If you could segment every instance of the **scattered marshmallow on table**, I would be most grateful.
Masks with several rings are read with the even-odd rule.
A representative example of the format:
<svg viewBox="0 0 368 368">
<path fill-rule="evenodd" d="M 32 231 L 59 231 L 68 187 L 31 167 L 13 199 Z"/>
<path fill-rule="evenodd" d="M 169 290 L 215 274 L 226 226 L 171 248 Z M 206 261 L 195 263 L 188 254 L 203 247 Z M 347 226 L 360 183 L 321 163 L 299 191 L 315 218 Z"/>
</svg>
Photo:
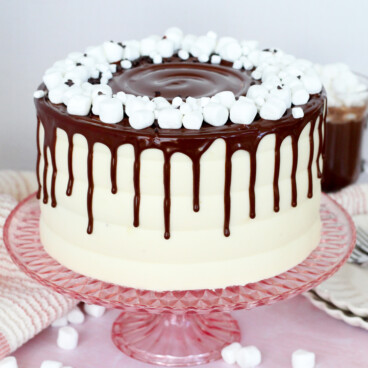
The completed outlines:
<svg viewBox="0 0 368 368">
<path fill-rule="evenodd" d="M 78 344 L 78 338 L 79 336 L 77 330 L 72 327 L 68 326 L 64 326 L 66 327 L 61 327 L 58 332 L 57 344 L 61 349 L 68 350 L 72 350 L 76 348 Z"/>
<path fill-rule="evenodd" d="M 84 314 L 80 309 L 79 307 L 74 307 L 67 315 L 67 319 L 70 323 L 75 324 L 81 324 L 84 322 L 85 318 Z"/>
<path fill-rule="evenodd" d="M 242 368 L 252 368 L 258 366 L 261 362 L 261 353 L 257 347 L 253 346 L 246 346 L 248 347 L 243 347 L 236 352 L 236 361 L 238 365 Z"/>
<path fill-rule="evenodd" d="M 314 368 L 315 366 L 315 353 L 311 352 L 301 349 L 294 351 L 292 355 L 292 367 L 295 368 Z"/>
<path fill-rule="evenodd" d="M 236 361 L 236 355 L 238 351 L 242 348 L 241 344 L 237 342 L 235 342 L 223 348 L 221 352 L 222 359 L 228 364 L 234 364 Z"/>
<path fill-rule="evenodd" d="M 44 361 L 43 361 L 40 367 L 41 368 L 62 368 L 63 366 L 62 362 L 50 360 L 46 360 Z"/>
<path fill-rule="evenodd" d="M 0 361 L 0 368 L 18 368 L 18 366 L 16 358 L 12 356 L 8 356 Z"/>
<path fill-rule="evenodd" d="M 53 327 L 60 327 L 67 326 L 68 322 L 67 318 L 68 317 L 64 316 L 60 318 L 55 320 L 51 325 Z"/>
<path fill-rule="evenodd" d="M 89 315 L 95 317 L 101 317 L 105 312 L 106 308 L 102 306 L 90 304 L 84 304 L 84 311 Z"/>
</svg>

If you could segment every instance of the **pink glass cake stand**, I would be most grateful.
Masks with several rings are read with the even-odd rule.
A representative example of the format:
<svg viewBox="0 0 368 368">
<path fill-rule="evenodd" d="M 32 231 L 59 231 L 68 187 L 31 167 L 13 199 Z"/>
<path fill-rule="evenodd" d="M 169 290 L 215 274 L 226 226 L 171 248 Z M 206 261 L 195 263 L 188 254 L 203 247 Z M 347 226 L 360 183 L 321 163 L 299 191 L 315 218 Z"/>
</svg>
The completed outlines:
<svg viewBox="0 0 368 368">
<path fill-rule="evenodd" d="M 23 271 L 40 283 L 60 293 L 85 302 L 124 310 L 112 326 L 112 340 L 121 351 L 132 357 L 149 363 L 170 366 L 186 366 L 206 363 L 220 358 L 221 349 L 229 343 L 240 340 L 240 331 L 237 323 L 228 312 L 237 309 L 247 309 L 270 304 L 295 296 L 316 286 L 337 271 L 347 259 L 355 245 L 355 229 L 350 217 L 336 202 L 324 195 L 320 210 L 323 226 L 320 244 L 305 261 L 283 274 L 258 282 L 245 285 L 212 290 L 178 291 L 157 292 L 128 288 L 107 283 L 78 274 L 64 267 L 46 253 L 39 239 L 39 222 L 40 210 L 36 196 L 32 195 L 19 204 L 13 211 L 7 220 L 4 230 L 4 241 L 13 260 Z"/>
</svg>

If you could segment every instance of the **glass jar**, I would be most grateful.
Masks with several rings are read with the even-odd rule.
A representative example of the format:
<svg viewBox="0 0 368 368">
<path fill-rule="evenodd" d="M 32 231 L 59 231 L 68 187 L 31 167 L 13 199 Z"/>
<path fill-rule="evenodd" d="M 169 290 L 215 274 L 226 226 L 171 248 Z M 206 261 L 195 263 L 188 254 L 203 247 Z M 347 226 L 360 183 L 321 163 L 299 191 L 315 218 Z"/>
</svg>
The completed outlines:
<svg viewBox="0 0 368 368">
<path fill-rule="evenodd" d="M 325 155 L 323 168 L 322 187 L 323 191 L 328 192 L 336 191 L 355 182 L 358 178 L 362 168 L 361 156 L 364 130 L 367 124 L 368 100 L 367 90 L 368 86 L 368 78 L 362 75 L 356 74 L 362 84 L 362 90 L 352 93 L 341 94 L 337 96 L 344 103 L 339 106 L 328 106 L 326 127 Z"/>
</svg>

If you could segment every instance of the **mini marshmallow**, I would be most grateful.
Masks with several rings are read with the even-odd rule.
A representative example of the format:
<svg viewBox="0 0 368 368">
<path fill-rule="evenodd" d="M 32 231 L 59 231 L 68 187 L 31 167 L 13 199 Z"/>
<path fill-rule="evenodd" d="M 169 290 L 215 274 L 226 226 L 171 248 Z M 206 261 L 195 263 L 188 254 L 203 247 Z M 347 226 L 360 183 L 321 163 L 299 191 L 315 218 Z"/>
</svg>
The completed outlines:
<svg viewBox="0 0 368 368">
<path fill-rule="evenodd" d="M 235 69 L 239 70 L 242 69 L 243 65 L 243 62 L 239 59 L 240 60 L 236 60 L 233 64 L 232 67 Z"/>
<path fill-rule="evenodd" d="M 279 120 L 284 114 L 286 110 L 286 106 L 284 101 L 278 98 L 274 97 L 269 97 L 266 101 L 262 106 L 259 113 L 262 118 L 268 120 Z"/>
<path fill-rule="evenodd" d="M 106 308 L 102 306 L 96 305 L 94 305 L 84 304 L 84 311 L 89 315 L 98 318 L 102 316 L 105 312 Z"/>
<path fill-rule="evenodd" d="M 292 108 L 292 116 L 296 119 L 304 117 L 304 112 L 302 108 L 300 107 L 296 107 Z"/>
<path fill-rule="evenodd" d="M 62 368 L 63 366 L 62 362 L 50 360 L 46 360 L 42 362 L 40 368 Z"/>
<path fill-rule="evenodd" d="M 205 36 L 199 36 L 191 46 L 190 51 L 191 54 L 196 57 L 202 57 L 206 56 L 209 57 L 212 52 L 213 52 L 216 45 L 216 40 L 212 38 Z"/>
<path fill-rule="evenodd" d="M 158 123 L 160 127 L 160 128 L 167 129 L 177 129 L 181 128 L 182 124 L 182 114 L 180 110 L 171 108 L 166 108 L 161 110 L 160 109 L 158 116 Z"/>
<path fill-rule="evenodd" d="M 303 105 L 307 103 L 309 99 L 309 94 L 306 89 L 302 88 L 293 88 L 292 91 L 292 101 L 293 105 L 297 106 L 298 105 Z"/>
<path fill-rule="evenodd" d="M 236 361 L 238 365 L 242 368 L 252 368 L 258 366 L 261 362 L 261 353 L 257 347 L 253 346 L 246 346 L 248 347 L 243 347 L 236 352 Z"/>
<path fill-rule="evenodd" d="M 181 113 L 183 114 L 187 114 L 192 111 L 193 111 L 192 106 L 188 103 L 182 103 L 179 109 L 180 109 Z"/>
<path fill-rule="evenodd" d="M 63 81 L 63 77 L 64 77 L 61 72 L 55 71 L 56 72 L 51 72 L 44 74 L 43 79 L 43 81 L 47 88 L 50 89 L 55 88 L 60 85 Z"/>
<path fill-rule="evenodd" d="M 256 80 L 260 80 L 262 78 L 262 74 L 261 71 L 256 69 L 257 70 L 254 70 L 251 74 L 252 78 Z"/>
<path fill-rule="evenodd" d="M 77 62 L 83 57 L 83 53 L 81 52 L 72 52 L 68 54 L 67 58 L 75 62 Z"/>
<path fill-rule="evenodd" d="M 102 63 L 106 62 L 106 55 L 104 51 L 104 47 L 102 46 L 93 46 L 86 49 L 86 54 L 94 59 L 96 63 Z"/>
<path fill-rule="evenodd" d="M 51 325 L 53 327 L 62 327 L 67 325 L 68 323 L 67 317 L 65 316 L 55 320 Z"/>
<path fill-rule="evenodd" d="M 150 100 L 146 101 L 141 98 L 135 97 L 137 98 L 131 98 L 126 101 L 126 107 L 125 111 L 128 116 L 130 116 L 134 111 L 143 110 L 153 111 L 154 110 L 156 106 L 154 102 Z"/>
<path fill-rule="evenodd" d="M 104 53 L 106 57 L 107 61 L 111 63 L 119 61 L 123 58 L 124 49 L 121 46 L 114 42 L 104 42 L 103 47 Z"/>
<path fill-rule="evenodd" d="M 156 48 L 156 45 L 159 39 L 160 39 L 159 36 L 152 36 L 145 38 L 140 41 L 140 52 L 142 56 L 148 56 L 155 52 Z"/>
<path fill-rule="evenodd" d="M 76 348 L 78 344 L 78 340 L 79 336 L 77 330 L 72 327 L 68 326 L 64 326 L 66 327 L 61 327 L 58 332 L 57 344 L 59 348 L 66 350 L 72 350 Z"/>
<path fill-rule="evenodd" d="M 122 60 L 120 64 L 123 69 L 130 69 L 132 66 L 132 62 L 129 60 Z"/>
<path fill-rule="evenodd" d="M 221 104 L 228 108 L 230 108 L 233 104 L 235 101 L 235 96 L 233 92 L 231 91 L 224 91 L 220 92 L 215 95 L 218 99 Z"/>
<path fill-rule="evenodd" d="M 301 77 L 301 81 L 303 84 L 306 90 L 309 94 L 315 94 L 321 92 L 322 88 L 322 84 L 320 80 L 317 76 L 305 74 Z"/>
<path fill-rule="evenodd" d="M 162 56 L 157 54 L 155 54 L 152 58 L 154 64 L 161 64 L 163 60 L 162 61 Z"/>
<path fill-rule="evenodd" d="M 131 126 L 135 129 L 143 129 L 148 127 L 152 125 L 154 121 L 154 115 L 153 111 L 145 110 L 136 110 L 138 111 L 133 111 L 129 117 L 129 122 Z"/>
<path fill-rule="evenodd" d="M 233 62 L 241 57 L 242 53 L 242 48 L 239 43 L 235 40 L 231 42 L 227 42 L 224 46 L 219 48 L 219 53 L 222 59 Z"/>
<path fill-rule="evenodd" d="M 171 27 L 165 31 L 165 35 L 167 39 L 171 40 L 173 44 L 175 49 L 179 48 L 183 38 L 183 31 L 180 29 L 176 27 Z"/>
<path fill-rule="evenodd" d="M 162 40 L 158 41 L 156 48 L 156 50 L 161 57 L 166 58 L 170 57 L 173 55 L 174 51 L 174 42 L 169 39 L 160 39 Z"/>
<path fill-rule="evenodd" d="M 247 70 L 251 70 L 253 67 L 253 65 L 249 59 L 245 57 L 242 57 L 241 59 L 243 66 L 244 69 Z"/>
<path fill-rule="evenodd" d="M 92 91 L 92 98 L 100 94 L 103 94 L 109 97 L 113 96 L 112 95 L 112 90 L 110 86 L 99 84 L 95 85 L 93 85 L 92 88 L 91 93 Z"/>
<path fill-rule="evenodd" d="M 179 58 L 183 60 L 187 60 L 188 59 L 190 55 L 189 55 L 188 51 L 182 49 L 180 50 L 179 50 L 178 54 Z"/>
<path fill-rule="evenodd" d="M 183 102 L 182 98 L 180 97 L 175 97 L 172 101 L 172 106 L 175 107 L 179 107 Z"/>
<path fill-rule="evenodd" d="M 78 84 L 82 84 L 82 83 L 87 81 L 90 76 L 89 70 L 86 66 L 80 65 L 82 66 L 77 66 L 73 68 L 64 75 L 65 80 L 71 80 L 75 83 Z"/>
<path fill-rule="evenodd" d="M 169 102 L 168 102 L 166 98 L 162 97 L 156 97 L 152 100 L 155 104 L 157 109 L 170 108 L 171 106 Z"/>
<path fill-rule="evenodd" d="M 209 97 L 201 97 L 200 100 L 200 106 L 203 107 L 205 106 L 210 102 L 211 98 Z"/>
<path fill-rule="evenodd" d="M 127 99 L 127 94 L 124 92 L 121 91 L 119 92 L 114 96 L 117 98 L 124 104 L 126 103 Z"/>
<path fill-rule="evenodd" d="M 78 307 L 74 307 L 67 315 L 67 321 L 73 324 L 81 324 L 84 322 L 85 318 L 84 314 Z"/>
<path fill-rule="evenodd" d="M 91 107 L 92 101 L 91 97 L 81 94 L 77 95 L 75 95 L 70 98 L 67 104 L 67 111 L 69 114 L 81 116 L 85 116 L 89 114 Z"/>
<path fill-rule="evenodd" d="M 212 64 L 220 64 L 221 62 L 221 56 L 216 54 L 214 55 L 212 55 L 210 60 Z"/>
<path fill-rule="evenodd" d="M 279 98 L 285 102 L 287 108 L 290 108 L 291 106 L 291 97 L 292 97 L 290 88 L 286 86 L 285 86 L 281 88 L 280 87 L 272 88 L 270 91 L 270 96 L 271 96 Z"/>
<path fill-rule="evenodd" d="M 183 37 L 181 48 L 189 52 L 192 46 L 195 42 L 197 38 L 197 36 L 190 34 L 188 34 Z"/>
<path fill-rule="evenodd" d="M 33 97 L 37 99 L 41 98 L 45 96 L 45 92 L 42 90 L 38 90 L 33 93 Z"/>
<path fill-rule="evenodd" d="M 184 115 L 182 120 L 183 124 L 186 129 L 193 129 L 198 130 L 201 128 L 203 121 L 203 115 L 200 111 L 196 110 L 195 111 L 191 111 Z"/>
<path fill-rule="evenodd" d="M 228 109 L 224 106 L 218 103 L 213 102 L 209 102 L 203 109 L 203 113 L 204 119 L 208 124 L 215 126 L 220 126 L 225 125 L 228 119 L 229 113 Z"/>
<path fill-rule="evenodd" d="M 198 56 L 198 58 L 199 62 L 204 63 L 208 62 L 209 60 L 209 56 L 205 54 L 202 54 Z"/>
<path fill-rule="evenodd" d="M 101 101 L 99 105 L 99 117 L 101 121 L 105 123 L 114 124 L 119 122 L 123 119 L 124 115 L 124 111 L 123 106 L 120 100 L 116 98 L 109 98 L 111 99 Z"/>
<path fill-rule="evenodd" d="M 130 61 L 132 61 L 138 59 L 140 56 L 140 52 L 139 45 L 136 46 L 132 44 L 126 46 L 124 52 L 124 58 Z"/>
<path fill-rule="evenodd" d="M 103 101 L 109 100 L 111 98 L 105 95 L 98 95 L 94 97 L 92 101 L 92 113 L 95 115 L 99 115 L 100 113 L 99 106 L 100 108 L 100 103 Z"/>
<path fill-rule="evenodd" d="M 8 356 L 0 361 L 0 368 L 18 368 L 18 366 L 16 358 L 12 356 Z"/>
<path fill-rule="evenodd" d="M 252 85 L 254 86 L 250 86 L 247 92 L 246 96 L 252 99 L 255 99 L 259 97 L 264 98 L 266 98 L 268 95 L 268 91 L 264 86 L 260 85 Z"/>
<path fill-rule="evenodd" d="M 240 124 L 249 124 L 253 122 L 257 114 L 257 108 L 254 102 L 250 102 L 242 100 L 237 100 L 232 106 L 230 110 L 230 119 L 233 123 Z"/>
<path fill-rule="evenodd" d="M 315 366 L 315 353 L 300 349 L 295 351 L 294 351 L 292 355 L 292 367 L 295 368 L 314 368 Z"/>
<path fill-rule="evenodd" d="M 236 355 L 238 351 L 242 348 L 241 344 L 237 342 L 235 342 L 223 348 L 221 352 L 222 359 L 228 364 L 234 364 L 236 361 Z"/>
<path fill-rule="evenodd" d="M 200 110 L 200 100 L 198 99 L 196 99 L 192 97 L 188 97 L 186 100 L 186 103 L 189 104 L 192 110 Z"/>
<path fill-rule="evenodd" d="M 215 40 L 219 37 L 218 36 L 214 31 L 208 31 L 206 34 L 206 36 Z"/>
</svg>

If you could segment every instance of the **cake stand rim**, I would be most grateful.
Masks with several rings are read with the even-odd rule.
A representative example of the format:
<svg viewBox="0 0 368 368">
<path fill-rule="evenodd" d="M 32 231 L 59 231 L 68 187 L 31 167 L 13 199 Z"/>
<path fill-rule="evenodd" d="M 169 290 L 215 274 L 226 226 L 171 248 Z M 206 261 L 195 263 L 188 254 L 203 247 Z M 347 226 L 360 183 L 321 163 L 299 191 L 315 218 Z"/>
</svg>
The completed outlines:
<svg viewBox="0 0 368 368">
<path fill-rule="evenodd" d="M 13 262 L 25 273 L 39 283 L 54 290 L 63 295 L 91 304 L 98 304 L 108 308 L 119 309 L 126 311 L 132 311 L 143 310 L 152 313 L 160 313 L 164 312 L 179 313 L 196 313 L 229 312 L 235 310 L 245 309 L 247 310 L 255 307 L 272 304 L 276 302 L 286 300 L 305 292 L 318 285 L 338 271 L 347 260 L 355 246 L 356 234 L 355 226 L 351 217 L 343 207 L 335 200 L 323 192 L 321 198 L 321 206 L 323 202 L 329 202 L 337 208 L 340 213 L 345 219 L 351 240 L 349 245 L 346 245 L 346 250 L 345 254 L 330 270 L 303 284 L 303 286 L 296 289 L 291 289 L 287 292 L 282 293 L 277 297 L 266 299 L 265 303 L 247 306 L 242 302 L 234 303 L 226 306 L 218 304 L 204 307 L 190 306 L 180 307 L 182 308 L 167 306 L 151 306 L 135 304 L 129 304 L 122 302 L 115 302 L 109 303 L 96 296 L 85 296 L 69 289 L 55 284 L 51 281 L 40 276 L 34 271 L 30 269 L 13 251 L 9 234 L 13 220 L 19 210 L 33 200 L 37 201 L 36 192 L 28 196 L 17 204 L 5 221 L 3 232 L 3 238 L 5 246 Z M 82 275 L 68 269 L 67 270 L 74 274 L 91 280 L 92 284 L 100 282 L 108 286 L 132 290 L 144 293 L 153 293 L 157 299 L 161 298 L 158 294 L 171 293 L 188 293 L 186 292 L 200 293 L 221 291 L 232 288 L 241 288 L 266 282 L 281 277 L 294 269 L 310 258 L 313 253 L 321 246 L 321 242 L 304 261 L 288 271 L 267 279 L 261 280 L 257 282 L 244 285 L 215 289 L 209 289 L 169 291 L 163 291 L 157 292 L 149 290 L 143 290 L 120 286 Z M 66 268 L 53 259 L 60 266 Z"/>
</svg>

